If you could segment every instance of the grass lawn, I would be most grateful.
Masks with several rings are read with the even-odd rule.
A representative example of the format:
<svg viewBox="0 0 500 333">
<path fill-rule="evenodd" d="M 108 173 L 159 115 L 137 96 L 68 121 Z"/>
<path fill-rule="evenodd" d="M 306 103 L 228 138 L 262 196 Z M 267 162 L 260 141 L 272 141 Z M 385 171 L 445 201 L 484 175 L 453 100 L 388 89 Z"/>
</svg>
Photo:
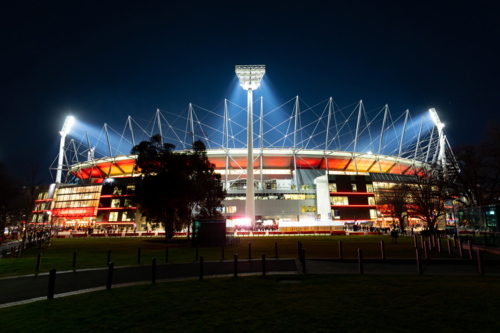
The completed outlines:
<svg viewBox="0 0 500 333">
<path fill-rule="evenodd" d="M 14 259 L 0 260 L 0 277 L 35 273 L 37 253 L 42 253 L 42 261 L 41 272 L 47 272 L 53 268 L 62 271 L 72 269 L 72 263 L 73 251 L 77 251 L 77 269 L 102 267 L 106 266 L 108 248 L 112 251 L 111 260 L 116 266 L 137 265 L 138 249 L 141 248 L 141 263 L 150 264 L 153 257 L 157 258 L 159 263 L 164 262 L 166 244 L 164 239 L 158 238 L 120 238 L 88 239 L 72 238 L 70 239 L 54 239 L 51 248 L 34 248 L 27 250 L 21 259 Z M 357 258 L 357 249 L 362 247 L 364 258 L 380 258 L 380 241 L 385 241 L 386 258 L 415 258 L 415 251 L 413 245 L 413 238 L 407 237 L 399 237 L 398 244 L 391 244 L 391 236 L 301 236 L 299 237 L 265 237 L 241 238 L 241 243 L 225 247 L 225 260 L 232 260 L 233 254 L 238 253 L 240 259 L 248 258 L 248 243 L 252 243 L 252 258 L 259 258 L 263 252 L 269 258 L 274 256 L 274 243 L 278 241 L 278 256 L 285 258 L 295 258 L 297 254 L 297 241 L 301 241 L 306 252 L 306 258 L 338 258 L 338 241 L 342 240 L 344 258 Z M 195 260 L 195 249 L 190 247 L 180 247 L 176 244 L 169 244 L 169 262 L 190 262 Z M 199 248 L 199 255 L 204 257 L 204 261 L 221 260 L 221 248 L 217 247 Z M 446 240 L 442 240 L 444 253 L 439 253 L 435 250 L 431 251 L 431 258 L 458 258 L 458 248 L 454 250 L 454 256 L 447 255 Z M 485 252 L 485 259 L 499 257 Z M 468 251 L 463 252 L 468 256 Z"/>
<path fill-rule="evenodd" d="M 103 331 L 144 332 L 155 330 L 174 332 L 192 331 L 203 332 L 209 331 L 316 332 L 330 331 L 381 332 L 498 332 L 497 314 L 500 307 L 498 278 L 487 277 L 433 276 L 366 276 L 294 275 L 283 277 L 289 279 L 303 278 L 303 283 L 291 284 L 277 283 L 277 276 L 208 279 L 203 281 L 182 281 L 113 289 L 21 305 L 0 310 L 0 326 L 4 332 L 99 332 Z"/>
</svg>

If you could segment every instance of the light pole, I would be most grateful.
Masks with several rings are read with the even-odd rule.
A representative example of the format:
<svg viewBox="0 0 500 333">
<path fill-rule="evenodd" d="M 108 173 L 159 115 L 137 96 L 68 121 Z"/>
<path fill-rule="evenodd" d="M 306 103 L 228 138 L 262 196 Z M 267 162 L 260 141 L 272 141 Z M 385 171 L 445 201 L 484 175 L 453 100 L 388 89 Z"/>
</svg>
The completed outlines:
<svg viewBox="0 0 500 333">
<path fill-rule="evenodd" d="M 265 65 L 237 65 L 235 71 L 242 87 L 248 92 L 247 99 L 248 120 L 247 121 L 247 175 L 246 184 L 247 182 L 246 191 L 246 215 L 251 221 L 253 227 L 255 223 L 255 214 L 254 191 L 253 156 L 253 91 L 259 87 L 261 80 L 265 73 Z"/>
<path fill-rule="evenodd" d="M 62 129 L 60 132 L 61 138 L 60 142 L 60 146 L 58 162 L 56 179 L 56 183 L 61 183 L 62 173 L 62 167 L 64 151 L 65 138 L 66 136 L 69 132 L 75 120 L 73 116 L 67 116 Z"/>
<path fill-rule="evenodd" d="M 443 167 L 445 167 L 446 162 L 445 149 L 445 138 L 443 134 L 444 123 L 441 122 L 437 113 L 435 109 L 431 108 L 429 112 L 433 121 L 438 129 L 439 141 L 439 154 L 438 158 L 440 161 Z"/>
</svg>

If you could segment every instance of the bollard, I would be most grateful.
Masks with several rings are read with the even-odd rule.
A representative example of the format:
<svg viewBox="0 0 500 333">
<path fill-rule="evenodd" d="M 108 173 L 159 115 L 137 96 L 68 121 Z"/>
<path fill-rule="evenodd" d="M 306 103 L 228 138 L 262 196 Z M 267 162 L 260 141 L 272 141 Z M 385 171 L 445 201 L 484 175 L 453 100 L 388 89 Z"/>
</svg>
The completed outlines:
<svg viewBox="0 0 500 333">
<path fill-rule="evenodd" d="M 342 246 L 342 241 L 338 241 L 339 253 L 339 259 L 343 259 Z"/>
<path fill-rule="evenodd" d="M 38 256 L 37 260 L 36 271 L 39 272 L 41 267 L 41 265 L 42 253 L 39 253 Z"/>
<path fill-rule="evenodd" d="M 200 280 L 203 280 L 203 256 L 201 256 L 200 259 L 200 269 L 199 267 L 200 275 Z"/>
<path fill-rule="evenodd" d="M 196 261 L 200 260 L 199 259 L 198 255 L 199 251 L 199 247 L 197 244 L 196 249 Z"/>
<path fill-rule="evenodd" d="M 152 258 L 152 284 L 156 284 L 156 258 Z"/>
<path fill-rule="evenodd" d="M 463 257 L 463 249 L 461 240 L 458 241 L 459 251 L 459 255 L 462 259 Z"/>
<path fill-rule="evenodd" d="M 109 249 L 108 252 L 107 260 L 106 264 L 109 265 L 110 261 L 111 253 L 111 249 Z"/>
<path fill-rule="evenodd" d="M 436 244 L 435 235 L 432 235 L 432 244 L 434 248 L 436 248 Z"/>
<path fill-rule="evenodd" d="M 453 235 L 453 240 L 452 238 L 453 244 L 454 249 L 456 246 L 456 237 L 457 236 Z"/>
<path fill-rule="evenodd" d="M 55 287 L 56 269 L 52 269 L 50 270 L 49 279 L 48 294 L 47 299 L 54 299 Z"/>
<path fill-rule="evenodd" d="M 469 251 L 469 256 L 472 261 L 473 259 L 473 249 L 471 240 L 468 241 Z"/>
<path fill-rule="evenodd" d="M 447 242 L 448 252 L 450 256 L 452 253 L 452 249 L 450 245 L 450 240 L 448 237 Z"/>
<path fill-rule="evenodd" d="M 441 253 L 441 238 L 439 237 L 437 237 L 437 245 L 438 253 Z"/>
<path fill-rule="evenodd" d="M 234 254 L 234 277 L 236 278 L 238 275 L 237 260 L 238 260 L 237 257 L 238 259 L 238 254 Z"/>
<path fill-rule="evenodd" d="M 420 254 L 420 250 L 418 249 L 416 249 L 416 254 L 417 264 L 418 274 L 423 274 L 421 259 Z"/>
<path fill-rule="evenodd" d="M 72 266 L 74 271 L 76 268 L 76 257 L 77 253 L 78 252 L 74 251 L 73 256 L 73 264 Z"/>
<path fill-rule="evenodd" d="M 305 253 L 305 249 L 301 249 L 301 253 L 302 263 L 303 273 L 306 274 L 306 266 Z"/>
<path fill-rule="evenodd" d="M 169 256 L 169 248 L 167 245 L 166 250 L 166 261 L 168 264 Z"/>
<path fill-rule="evenodd" d="M 417 248 L 417 239 L 416 235 L 413 236 L 414 240 L 414 247 Z"/>
<path fill-rule="evenodd" d="M 108 265 L 107 286 L 106 287 L 107 290 L 111 290 L 113 275 L 114 262 L 110 262 Z"/>
<path fill-rule="evenodd" d="M 265 278 L 266 274 L 266 266 L 265 255 L 266 254 L 262 253 L 262 274 Z"/>
<path fill-rule="evenodd" d="M 251 243 L 249 243 L 248 246 L 248 257 L 250 261 L 251 258 Z"/>
<path fill-rule="evenodd" d="M 359 274 L 364 274 L 363 265 L 362 253 L 362 249 L 358 249 L 358 258 L 359 270 Z"/>
<path fill-rule="evenodd" d="M 278 258 L 278 249 L 277 242 L 275 242 L 275 258 Z"/>
<path fill-rule="evenodd" d="M 484 275 L 484 269 L 482 257 L 482 251 L 478 249 L 477 253 L 478 267 L 479 273 L 480 275 Z"/>
<path fill-rule="evenodd" d="M 380 242 L 381 246 L 381 255 L 383 260 L 387 259 L 386 258 L 385 253 L 384 241 L 382 241 Z"/>
<path fill-rule="evenodd" d="M 431 259 L 429 257 L 429 254 L 427 248 L 427 244 L 428 243 L 424 242 L 424 251 L 425 259 L 427 260 Z"/>
<path fill-rule="evenodd" d="M 432 249 L 432 239 L 433 238 L 429 237 L 428 242 L 428 250 L 431 251 Z"/>
<path fill-rule="evenodd" d="M 225 249 L 224 244 L 221 249 L 222 249 L 221 253 L 222 252 L 221 258 L 222 256 L 222 260 L 225 260 L 224 255 L 224 253 Z"/>
<path fill-rule="evenodd" d="M 421 236 L 421 248 L 424 249 L 424 242 L 425 244 L 424 238 L 425 237 Z"/>
</svg>

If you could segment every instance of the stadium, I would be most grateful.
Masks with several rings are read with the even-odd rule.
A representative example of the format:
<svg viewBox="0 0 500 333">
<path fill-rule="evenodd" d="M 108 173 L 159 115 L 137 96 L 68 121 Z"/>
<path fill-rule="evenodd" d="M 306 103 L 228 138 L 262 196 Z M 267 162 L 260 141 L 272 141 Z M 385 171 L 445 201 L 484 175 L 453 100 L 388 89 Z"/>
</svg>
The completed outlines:
<svg viewBox="0 0 500 333">
<path fill-rule="evenodd" d="M 55 182 L 42 188 L 36 204 L 32 223 L 55 223 L 59 226 L 72 228 L 102 225 L 148 230 L 153 228 L 144 221 L 133 200 L 134 185 L 141 175 L 136 165 L 136 156 L 129 154 L 132 147 L 154 135 L 160 134 L 163 141 L 174 144 L 179 151 L 189 151 L 195 139 L 205 142 L 209 159 L 220 174 L 227 196 L 221 211 L 226 218 L 228 228 L 242 228 L 310 232 L 338 230 L 349 224 L 389 227 L 393 222 L 384 208 L 377 204 L 377 191 L 406 181 L 415 169 L 436 161 L 446 164 L 446 150 L 451 150 L 437 113 L 434 109 L 419 111 L 413 119 L 409 110 L 397 113 L 391 111 L 388 104 L 368 109 L 362 100 L 340 107 L 332 97 L 310 105 L 296 95 L 284 103 L 274 103 L 274 98 L 266 98 L 265 93 L 257 99 L 252 96 L 265 81 L 265 65 L 236 66 L 235 73 L 243 92 L 247 92 L 247 104 L 242 106 L 229 99 L 223 100 L 217 107 L 209 109 L 191 103 L 182 111 L 157 109 L 148 120 L 127 116 L 123 130 L 116 130 L 107 123 L 100 129 L 87 128 L 69 115 L 61 132 L 60 152 L 49 169 L 56 173 Z M 417 226 L 419 221 L 409 221 Z M 107 183 L 115 186 L 101 186 Z"/>
</svg>

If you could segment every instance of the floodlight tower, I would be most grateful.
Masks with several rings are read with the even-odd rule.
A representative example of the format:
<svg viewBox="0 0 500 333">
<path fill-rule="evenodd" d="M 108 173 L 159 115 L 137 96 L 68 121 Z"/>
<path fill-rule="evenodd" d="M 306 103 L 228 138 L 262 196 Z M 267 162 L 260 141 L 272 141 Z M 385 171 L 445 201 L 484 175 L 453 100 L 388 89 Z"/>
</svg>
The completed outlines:
<svg viewBox="0 0 500 333">
<path fill-rule="evenodd" d="M 446 162 L 445 151 L 445 138 L 443 134 L 444 123 L 441 122 L 437 113 L 435 109 L 431 108 L 430 110 L 429 108 L 430 115 L 433 121 L 438 129 L 439 141 L 439 154 L 438 161 L 439 159 L 444 167 Z"/>
<path fill-rule="evenodd" d="M 60 142 L 60 146 L 58 162 L 56 179 L 56 183 L 61 183 L 62 173 L 62 166 L 64 154 L 65 137 L 66 137 L 75 121 L 74 117 L 72 116 L 67 116 L 64 123 L 62 130 L 60 132 L 61 138 Z"/>
<path fill-rule="evenodd" d="M 251 221 L 252 225 L 254 225 L 255 221 L 254 183 L 253 164 L 253 90 L 258 88 L 265 73 L 265 65 L 237 65 L 235 71 L 242 87 L 248 92 L 247 99 L 248 120 L 247 123 L 247 158 L 246 203 L 246 215 Z"/>
</svg>

